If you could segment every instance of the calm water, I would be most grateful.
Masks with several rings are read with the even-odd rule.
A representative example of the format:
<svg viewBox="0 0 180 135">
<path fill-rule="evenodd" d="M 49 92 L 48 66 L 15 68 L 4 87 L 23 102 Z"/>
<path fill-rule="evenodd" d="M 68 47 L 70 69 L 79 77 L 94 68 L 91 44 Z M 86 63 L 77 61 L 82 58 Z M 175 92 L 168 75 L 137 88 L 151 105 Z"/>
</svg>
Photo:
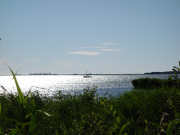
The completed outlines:
<svg viewBox="0 0 180 135">
<path fill-rule="evenodd" d="M 169 75 L 92 75 L 92 78 L 83 78 L 83 76 L 79 75 L 56 75 L 54 76 L 17 76 L 17 79 L 21 88 L 23 92 L 28 92 L 31 88 L 31 91 L 35 91 L 37 90 L 42 94 L 46 94 L 50 95 L 54 94 L 57 90 L 61 90 L 64 94 L 68 93 L 72 93 L 76 92 L 77 93 L 81 93 L 84 88 L 85 90 L 88 86 L 91 88 L 95 86 L 97 86 L 97 91 L 100 96 L 102 96 L 106 93 L 113 95 L 117 95 L 126 91 L 130 91 L 133 87 L 131 82 L 133 79 L 146 77 L 155 78 L 165 79 L 169 77 Z M 0 86 L 2 86 L 9 92 L 16 92 L 15 85 L 14 80 L 13 82 L 12 76 L 0 76 Z M 4 92 L 2 87 L 0 87 L 0 93 Z"/>
</svg>

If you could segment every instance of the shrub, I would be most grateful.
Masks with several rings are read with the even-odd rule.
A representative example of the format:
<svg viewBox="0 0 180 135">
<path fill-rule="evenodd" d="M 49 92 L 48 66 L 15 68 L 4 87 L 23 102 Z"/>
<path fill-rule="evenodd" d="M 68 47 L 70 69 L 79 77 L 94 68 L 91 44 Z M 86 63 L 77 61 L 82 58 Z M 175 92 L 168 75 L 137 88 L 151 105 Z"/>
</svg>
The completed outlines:
<svg viewBox="0 0 180 135">
<path fill-rule="evenodd" d="M 135 89 L 155 89 L 166 88 L 170 89 L 168 88 L 180 88 L 180 84 L 177 80 L 169 79 L 164 79 L 164 80 L 153 78 L 139 78 L 141 79 L 136 79 L 132 81 L 132 83 Z"/>
</svg>

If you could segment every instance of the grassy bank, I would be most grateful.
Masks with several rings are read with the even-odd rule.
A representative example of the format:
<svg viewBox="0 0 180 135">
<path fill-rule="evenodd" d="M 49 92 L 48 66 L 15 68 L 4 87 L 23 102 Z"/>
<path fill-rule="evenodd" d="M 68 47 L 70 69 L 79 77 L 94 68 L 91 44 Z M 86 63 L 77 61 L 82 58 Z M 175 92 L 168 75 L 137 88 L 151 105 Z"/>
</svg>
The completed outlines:
<svg viewBox="0 0 180 135">
<path fill-rule="evenodd" d="M 17 89 L 17 94 L 5 94 L 0 96 L 0 134 L 20 134 L 24 135 L 29 134 L 34 135 L 38 134 L 51 135 L 90 135 L 94 134 L 95 135 L 128 134 L 132 135 L 137 134 L 137 135 L 152 134 L 180 134 L 180 89 L 173 87 L 160 87 L 152 90 L 134 89 L 130 92 L 127 92 L 116 97 L 99 97 L 96 93 L 96 89 L 87 89 L 80 95 L 63 95 L 59 90 L 54 96 L 50 97 L 44 95 L 40 95 L 38 92 L 32 93 L 30 92 L 26 95 L 23 94 L 16 79 L 15 74 L 12 72 Z"/>
<path fill-rule="evenodd" d="M 27 98 L 26 108 L 22 107 L 19 103 L 19 95 L 4 95 L 0 97 L 1 105 L 0 128 L 1 134 L 11 133 L 12 134 L 77 134 L 75 135 L 83 134 L 81 135 L 88 134 L 125 134 L 158 134 L 161 129 L 172 134 L 179 134 L 180 121 L 179 117 L 180 111 L 180 93 L 179 89 L 173 89 L 169 90 L 163 89 L 149 91 L 145 90 L 133 90 L 130 92 L 125 93 L 116 97 L 111 97 L 107 98 L 101 97 L 97 97 L 95 90 L 89 90 L 85 91 L 82 95 L 62 95 L 60 91 L 52 97 L 43 96 L 33 92 L 31 96 Z"/>
</svg>

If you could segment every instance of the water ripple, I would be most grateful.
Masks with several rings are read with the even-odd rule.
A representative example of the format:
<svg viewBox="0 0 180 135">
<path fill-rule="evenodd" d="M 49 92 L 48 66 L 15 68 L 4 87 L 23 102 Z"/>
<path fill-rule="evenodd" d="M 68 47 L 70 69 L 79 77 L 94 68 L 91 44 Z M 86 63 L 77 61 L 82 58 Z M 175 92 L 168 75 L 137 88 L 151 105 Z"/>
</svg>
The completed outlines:
<svg viewBox="0 0 180 135">
<path fill-rule="evenodd" d="M 102 95 L 108 92 L 109 94 L 116 95 L 123 92 L 131 90 L 133 87 L 131 82 L 133 79 L 140 78 L 148 77 L 153 78 L 158 78 L 163 79 L 168 78 L 168 75 L 92 75 L 92 78 L 83 78 L 83 76 L 79 75 L 58 75 L 56 76 L 17 76 L 17 79 L 21 88 L 23 92 L 28 92 L 31 88 L 31 91 L 36 91 L 37 89 L 40 93 L 45 94 L 50 94 L 48 95 L 54 94 L 57 90 L 61 90 L 64 93 L 73 93 L 75 92 L 80 93 L 86 88 L 89 86 L 91 88 L 95 86 L 97 86 L 97 91 L 99 95 Z M 16 92 L 14 81 L 13 82 L 12 76 L 0 76 L 0 86 L 3 86 L 8 92 Z M 0 92 L 1 94 L 5 91 L 0 87 Z"/>
</svg>

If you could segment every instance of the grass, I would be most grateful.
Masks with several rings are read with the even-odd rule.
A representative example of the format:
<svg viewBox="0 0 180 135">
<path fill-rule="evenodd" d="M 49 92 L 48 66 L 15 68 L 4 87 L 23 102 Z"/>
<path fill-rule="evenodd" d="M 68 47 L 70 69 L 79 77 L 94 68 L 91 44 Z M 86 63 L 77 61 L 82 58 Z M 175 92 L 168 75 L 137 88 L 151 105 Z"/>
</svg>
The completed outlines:
<svg viewBox="0 0 180 135">
<path fill-rule="evenodd" d="M 150 90 L 146 89 L 134 89 L 131 91 L 120 95 L 116 97 L 98 97 L 95 88 L 85 90 L 81 95 L 63 95 L 59 90 L 54 96 L 50 97 L 43 95 L 41 95 L 37 92 L 32 93 L 31 91 L 26 95 L 23 94 L 15 75 L 12 70 L 11 70 L 18 92 L 16 95 L 12 94 L 0 95 L 0 134 L 8 134 L 13 135 L 17 134 L 28 135 L 44 134 L 51 135 L 98 135 L 135 134 L 139 135 L 143 134 L 180 134 L 180 89 L 173 87 L 157 87 Z"/>
</svg>

